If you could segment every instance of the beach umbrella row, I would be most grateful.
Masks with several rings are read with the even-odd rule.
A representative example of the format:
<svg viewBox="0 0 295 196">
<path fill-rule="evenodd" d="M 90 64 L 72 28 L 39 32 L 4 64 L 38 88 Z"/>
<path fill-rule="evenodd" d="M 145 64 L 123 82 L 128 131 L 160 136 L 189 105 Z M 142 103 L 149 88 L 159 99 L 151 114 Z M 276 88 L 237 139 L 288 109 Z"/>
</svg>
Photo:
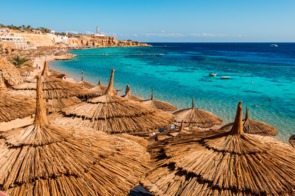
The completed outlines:
<svg viewBox="0 0 295 196">
<path fill-rule="evenodd" d="M 240 101 L 238 105 L 235 122 L 231 127 L 227 126 L 228 130 L 217 131 L 210 131 L 198 133 L 186 134 L 159 142 L 158 144 L 152 146 L 150 150 L 156 152 L 153 159 L 156 166 L 146 177 L 142 182 L 143 186 L 156 195 L 295 195 L 295 151 L 291 146 L 283 143 L 271 137 L 262 136 L 244 133 L 242 117 L 242 105 Z"/>
<path fill-rule="evenodd" d="M 51 77 L 49 71 L 47 63 L 45 63 L 44 68 L 42 72 L 43 80 L 43 89 L 44 97 L 46 101 L 47 107 L 48 112 L 51 113 L 56 111 L 60 111 L 63 108 L 71 105 L 76 104 L 81 102 L 80 98 L 96 96 L 97 93 L 70 82 L 53 77 Z M 12 87 L 15 92 L 21 94 L 28 95 L 32 97 L 36 97 L 36 81 L 35 79 L 30 82 L 23 83 L 16 85 Z"/>
<path fill-rule="evenodd" d="M 127 100 L 116 95 L 117 93 L 114 87 L 114 70 L 112 70 L 108 87 L 105 94 L 98 97 L 93 98 L 86 101 L 63 109 L 61 113 L 51 115 L 50 117 L 54 123 L 62 125 L 70 125 L 75 126 L 88 127 L 112 134 L 125 133 L 141 136 L 148 136 L 153 132 L 157 131 L 159 128 L 167 126 L 173 122 L 173 115 L 157 109 L 148 107 L 138 102 Z"/>
<path fill-rule="evenodd" d="M 0 190 L 5 192 L 12 196 L 27 195 L 99 195 L 127 195 L 130 189 L 135 186 L 148 167 L 147 164 L 150 156 L 146 152 L 145 148 L 133 141 L 84 128 L 76 129 L 64 126 L 63 127 L 51 124 L 47 118 L 43 102 L 42 85 L 42 79 L 39 75 L 37 79 L 37 92 L 36 111 L 34 123 L 28 126 L 0 133 Z"/>
</svg>

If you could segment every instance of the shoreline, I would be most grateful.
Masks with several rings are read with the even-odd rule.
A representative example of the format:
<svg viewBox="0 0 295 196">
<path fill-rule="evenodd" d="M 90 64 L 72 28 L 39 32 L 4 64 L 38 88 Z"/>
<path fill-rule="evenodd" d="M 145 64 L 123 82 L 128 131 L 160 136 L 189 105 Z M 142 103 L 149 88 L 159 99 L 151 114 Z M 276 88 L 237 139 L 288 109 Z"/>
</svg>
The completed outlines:
<svg viewBox="0 0 295 196">
<path fill-rule="evenodd" d="M 262 119 L 264 118 L 268 118 L 268 115 L 266 115 L 262 118 L 258 118 L 257 116 L 253 115 L 255 120 L 256 119 L 260 119 L 261 122 L 265 122 L 270 124 L 278 129 L 279 129 L 279 135 L 274 138 L 278 139 L 284 142 L 284 143 L 288 143 L 289 133 L 291 132 L 287 131 L 290 129 L 287 129 L 277 126 L 279 124 L 275 124 L 269 123 L 270 122 Z M 174 104 L 179 104 L 178 109 L 186 108 L 188 102 L 186 98 L 182 98 L 176 99 L 176 103 L 168 99 L 162 98 L 159 91 L 158 93 L 160 94 L 156 95 L 159 99 L 166 100 Z M 151 91 L 145 87 L 147 86 L 142 86 L 142 88 L 133 86 L 131 84 L 133 92 L 137 95 L 141 96 L 145 98 L 149 97 L 146 92 L 149 91 L 147 92 Z M 57 69 L 59 68 L 57 66 L 53 66 L 56 70 L 60 70 L 63 72 L 65 72 L 70 75 L 68 76 L 75 78 L 78 82 L 80 76 L 78 71 L 71 73 L 71 69 L 65 69 L 64 70 L 64 66 L 61 66 L 61 69 Z M 226 123 L 232 122 L 231 114 L 231 110 L 226 114 L 226 116 L 218 114 L 225 120 L 223 125 L 228 124 Z M 213 103 L 212 101 L 212 104 L 208 106 L 204 105 L 204 101 L 201 101 L 200 105 L 202 105 L 206 107 L 201 107 L 205 110 L 212 111 L 210 112 L 216 113 L 216 111 L 210 109 Z M 123 90 L 124 90 L 123 84 L 129 84 L 131 83 L 126 83 L 126 80 L 121 81 L 116 84 Z M 95 84 L 94 77 L 89 77 L 87 81 L 93 83 L 91 84 Z M 258 112 L 256 113 L 260 114 L 262 109 L 257 108 Z M 224 112 L 223 111 L 219 110 L 220 112 L 219 113 L 223 114 Z M 105 80 L 105 77 L 103 73 L 102 75 L 101 75 Z M 118 70 L 120 69 L 118 68 L 114 68 Z M 143 91 L 144 95 L 141 95 Z M 67 72 L 67 70 L 70 72 L 68 73 Z M 137 93 L 136 94 L 136 90 L 137 88 Z M 218 104 L 221 101 L 219 100 Z M 58 64 L 59 63 L 55 64 L 58 65 Z M 87 72 L 83 73 L 86 74 L 86 73 Z M 166 93 L 161 93 L 164 94 Z M 218 107 L 220 106 L 219 104 Z"/>
</svg>

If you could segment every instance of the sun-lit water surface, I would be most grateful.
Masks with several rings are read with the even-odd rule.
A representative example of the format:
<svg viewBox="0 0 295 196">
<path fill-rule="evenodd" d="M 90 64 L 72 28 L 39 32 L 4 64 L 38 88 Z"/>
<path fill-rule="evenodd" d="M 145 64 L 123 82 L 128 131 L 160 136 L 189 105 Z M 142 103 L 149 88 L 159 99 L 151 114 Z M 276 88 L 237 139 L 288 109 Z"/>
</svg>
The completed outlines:
<svg viewBox="0 0 295 196">
<path fill-rule="evenodd" d="M 224 119 L 224 123 L 233 121 L 238 100 L 243 102 L 243 106 L 249 108 L 252 119 L 263 121 L 277 128 L 280 132 L 277 138 L 287 142 L 290 135 L 295 133 L 295 44 L 285 43 L 278 44 L 279 47 L 271 47 L 269 43 L 227 43 L 152 43 L 153 47 L 119 48 L 108 48 L 77 50 L 71 52 L 77 54 L 77 58 L 67 61 L 55 61 L 50 63 L 50 67 L 67 73 L 71 77 L 77 80 L 81 79 L 81 71 L 84 70 L 84 79 L 96 84 L 99 79 L 106 85 L 108 82 L 111 68 L 115 68 L 115 87 L 124 90 L 127 83 L 131 86 L 132 93 L 149 99 L 152 87 L 155 92 L 155 98 L 170 102 L 177 105 L 179 109 L 190 107 L 192 95 L 198 107 L 212 112 Z M 231 76 L 230 80 L 222 80 L 219 76 Z M 216 77 L 207 76 L 212 72 L 217 73 Z"/>
</svg>

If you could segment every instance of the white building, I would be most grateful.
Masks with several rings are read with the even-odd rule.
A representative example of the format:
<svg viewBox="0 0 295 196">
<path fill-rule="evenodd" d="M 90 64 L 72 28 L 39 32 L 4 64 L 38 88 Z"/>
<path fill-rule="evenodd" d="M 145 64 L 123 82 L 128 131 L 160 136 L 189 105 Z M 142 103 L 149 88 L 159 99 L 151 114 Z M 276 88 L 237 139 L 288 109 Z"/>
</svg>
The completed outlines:
<svg viewBox="0 0 295 196">
<path fill-rule="evenodd" d="M 0 36 L 0 40 L 3 42 L 5 42 L 11 46 L 17 49 L 24 49 L 28 48 L 28 44 L 27 43 L 24 39 L 25 38 L 20 37 L 4 36 Z"/>
</svg>

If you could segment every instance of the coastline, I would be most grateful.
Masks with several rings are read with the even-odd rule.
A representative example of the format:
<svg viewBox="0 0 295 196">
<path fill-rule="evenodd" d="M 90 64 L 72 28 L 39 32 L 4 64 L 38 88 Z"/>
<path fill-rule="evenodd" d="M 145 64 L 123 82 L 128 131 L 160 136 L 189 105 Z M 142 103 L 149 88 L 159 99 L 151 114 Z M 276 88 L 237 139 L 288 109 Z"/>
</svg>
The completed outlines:
<svg viewBox="0 0 295 196">
<path fill-rule="evenodd" d="M 76 58 L 76 54 L 71 54 L 69 49 L 60 48 L 58 49 L 54 48 L 56 49 L 55 53 L 62 52 L 62 54 L 58 55 L 53 55 L 50 53 L 47 54 L 42 56 L 34 57 L 32 58 L 33 62 L 34 71 L 32 71 L 30 75 L 30 79 L 36 75 L 41 73 L 45 61 L 51 62 L 56 61 L 70 60 L 71 59 Z M 77 75 L 71 73 L 64 70 L 63 71 L 59 71 L 59 69 L 52 69 L 50 65 L 50 69 L 57 72 L 62 73 L 66 75 L 66 80 L 74 83 L 79 81 L 79 75 L 77 78 Z M 280 137 L 275 137 L 278 139 L 286 143 L 287 143 L 288 138 L 279 136 Z M 232 122 L 228 120 L 228 116 L 224 117 L 225 116 L 219 115 L 224 118 L 224 125 L 230 122 Z M 170 101 L 158 95 L 161 93 L 155 95 L 161 100 L 165 100 Z M 95 85 L 97 81 L 89 80 L 85 79 L 89 82 Z M 124 47 L 120 47 L 117 46 L 113 47 L 102 47 L 105 48 L 126 48 Z M 133 87 L 132 85 L 134 94 L 142 95 L 140 93 L 136 93 L 134 86 Z M 212 112 L 211 110 L 212 104 L 208 108 L 204 108 L 206 111 L 206 109 Z M 124 90 L 122 86 L 120 86 L 120 87 L 122 94 Z M 182 104 L 178 109 L 185 108 Z M 41 68 L 37 69 L 35 68 L 37 64 Z M 87 51 L 87 49 L 91 50 L 96 48 L 85 48 Z M 201 103 L 199 104 L 202 105 L 206 107 L 207 106 Z M 213 114 L 214 113 L 218 110 L 213 110 Z M 126 84 L 126 79 L 124 82 L 125 86 Z M 142 89 L 146 88 L 143 85 Z M 139 86 L 137 86 L 137 88 L 142 88 Z M 183 98 L 182 101 L 186 101 Z M 144 97 L 149 97 L 145 95 Z"/>
<path fill-rule="evenodd" d="M 68 74 L 79 82 L 81 70 L 84 70 L 84 79 L 93 84 L 96 84 L 99 78 L 105 85 L 108 81 L 108 73 L 111 68 L 116 69 L 116 84 L 117 88 L 124 90 L 127 83 L 131 86 L 133 94 L 149 99 L 152 87 L 155 87 L 155 97 L 160 100 L 166 101 L 178 106 L 178 109 L 186 108 L 191 105 L 190 101 L 192 96 L 194 96 L 198 107 L 211 112 L 219 116 L 224 119 L 224 124 L 229 123 L 233 121 L 233 108 L 232 104 L 237 100 L 242 100 L 250 110 L 250 114 L 253 119 L 270 124 L 279 130 L 279 134 L 276 138 L 287 143 L 294 123 L 290 121 L 289 113 L 284 114 L 282 108 L 278 109 L 276 105 L 281 103 L 269 95 L 268 91 L 264 93 L 265 88 L 261 89 L 259 85 L 276 87 L 277 83 L 283 82 L 281 79 L 270 83 L 265 76 L 263 77 L 258 76 L 250 77 L 245 73 L 233 76 L 233 80 L 224 81 L 220 81 L 219 78 L 208 78 L 208 70 L 193 69 L 190 71 L 183 70 L 179 71 L 178 67 L 174 67 L 169 64 L 160 64 L 166 62 L 165 59 L 170 59 L 169 52 L 171 48 L 162 48 L 156 47 L 149 49 L 119 49 L 113 48 L 100 50 L 71 52 L 79 55 L 78 60 L 66 62 L 53 62 L 50 67 L 54 68 Z M 232 90 L 226 94 L 218 91 L 224 90 L 223 85 Z M 201 84 L 212 88 L 197 87 L 195 83 Z M 165 56 L 156 56 L 157 53 L 165 53 Z M 232 88 L 240 84 L 242 85 L 240 89 Z M 142 56 L 135 56 L 132 54 L 143 54 L 147 54 Z M 271 97 L 271 102 L 264 97 Z M 217 89 L 213 85 L 219 85 Z M 96 53 L 99 55 L 90 56 Z M 147 64 L 145 59 L 149 59 Z M 252 93 L 253 89 L 257 90 Z M 212 62 L 215 64 L 220 62 Z M 145 76 L 145 80 L 141 79 Z M 261 90 L 262 94 L 258 94 Z M 267 104 L 264 108 L 263 104 Z M 223 97 L 219 98 L 222 94 Z M 212 95 L 211 91 L 214 91 Z"/>
</svg>

